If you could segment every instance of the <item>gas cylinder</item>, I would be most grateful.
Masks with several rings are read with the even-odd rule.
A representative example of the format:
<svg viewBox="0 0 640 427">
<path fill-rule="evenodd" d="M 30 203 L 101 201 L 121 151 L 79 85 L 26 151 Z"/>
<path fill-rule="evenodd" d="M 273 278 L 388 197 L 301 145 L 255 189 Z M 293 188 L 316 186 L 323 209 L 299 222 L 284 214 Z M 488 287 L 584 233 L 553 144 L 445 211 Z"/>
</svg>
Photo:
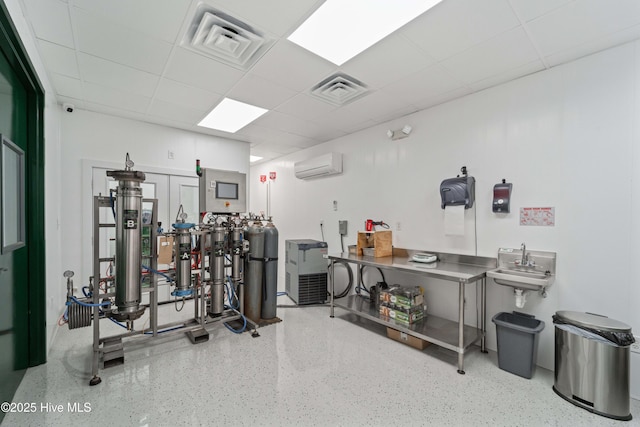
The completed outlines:
<svg viewBox="0 0 640 427">
<path fill-rule="evenodd" d="M 263 284 L 264 264 L 264 253 L 265 229 L 262 223 L 258 220 L 248 227 L 246 233 L 246 238 L 249 242 L 249 251 L 245 259 L 245 272 L 244 277 L 245 289 L 244 302 L 245 316 L 255 322 L 259 322 L 261 315 L 261 305 Z"/>
<path fill-rule="evenodd" d="M 277 282 L 278 252 L 278 231 L 270 217 L 269 221 L 264 228 L 265 239 L 264 248 L 264 257 L 265 261 L 264 268 L 264 285 L 262 299 L 261 315 L 262 319 L 271 319 L 276 317 Z"/>
</svg>

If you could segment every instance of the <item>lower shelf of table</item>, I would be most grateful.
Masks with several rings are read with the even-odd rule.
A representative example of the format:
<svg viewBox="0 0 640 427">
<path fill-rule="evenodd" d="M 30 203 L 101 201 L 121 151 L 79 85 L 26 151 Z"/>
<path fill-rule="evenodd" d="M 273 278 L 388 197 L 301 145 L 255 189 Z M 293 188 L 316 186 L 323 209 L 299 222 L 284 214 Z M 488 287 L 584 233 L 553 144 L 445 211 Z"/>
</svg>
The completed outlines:
<svg viewBox="0 0 640 427">
<path fill-rule="evenodd" d="M 459 323 L 428 314 L 424 319 L 412 325 L 406 325 L 387 318 L 381 317 L 374 304 L 370 303 L 368 298 L 356 295 L 352 295 L 345 298 L 334 301 L 334 306 L 341 308 L 362 317 L 383 325 L 388 326 L 429 342 L 459 353 L 464 353 L 466 349 L 481 339 L 482 335 L 482 331 L 476 327 L 464 325 L 464 335 L 463 346 L 459 347 Z"/>
</svg>

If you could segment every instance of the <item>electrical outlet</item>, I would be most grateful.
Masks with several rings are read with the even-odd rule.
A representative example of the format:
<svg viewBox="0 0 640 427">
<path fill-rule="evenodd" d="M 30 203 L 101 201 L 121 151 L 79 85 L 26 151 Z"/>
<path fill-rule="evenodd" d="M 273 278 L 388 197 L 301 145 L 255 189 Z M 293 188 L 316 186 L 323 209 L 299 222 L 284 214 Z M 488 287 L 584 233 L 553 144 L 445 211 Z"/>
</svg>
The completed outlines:
<svg viewBox="0 0 640 427">
<path fill-rule="evenodd" d="M 320 226 L 324 226 L 324 220 L 321 219 L 320 222 Z"/>
<path fill-rule="evenodd" d="M 347 235 L 347 220 L 339 220 L 339 234 L 343 236 L 346 235 Z"/>
<path fill-rule="evenodd" d="M 402 230 L 401 226 L 401 222 L 397 221 L 399 222 L 396 222 L 396 231 L 400 231 Z"/>
<path fill-rule="evenodd" d="M 640 337 L 638 336 L 634 336 L 635 340 L 635 341 L 630 347 L 630 351 L 635 353 L 639 353 L 640 355 Z"/>
<path fill-rule="evenodd" d="M 170 150 L 168 152 L 168 159 L 174 159 L 174 152 Z"/>
</svg>

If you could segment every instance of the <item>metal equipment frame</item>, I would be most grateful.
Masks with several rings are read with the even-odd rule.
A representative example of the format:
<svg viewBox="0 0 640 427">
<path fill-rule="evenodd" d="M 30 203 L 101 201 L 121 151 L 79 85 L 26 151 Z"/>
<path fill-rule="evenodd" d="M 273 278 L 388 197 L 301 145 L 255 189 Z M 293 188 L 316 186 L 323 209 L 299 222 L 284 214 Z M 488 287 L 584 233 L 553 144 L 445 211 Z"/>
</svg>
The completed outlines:
<svg viewBox="0 0 640 427">
<path fill-rule="evenodd" d="M 389 257 L 360 256 L 355 254 L 345 253 L 329 255 L 330 263 L 330 317 L 334 318 L 334 308 L 338 307 L 379 324 L 396 329 L 409 335 L 429 342 L 456 352 L 458 356 L 457 369 L 458 374 L 464 374 L 464 356 L 473 344 L 480 342 L 481 352 L 487 353 L 485 344 L 486 326 L 486 271 L 496 268 L 496 259 L 482 257 L 430 252 L 438 255 L 438 264 L 427 265 L 411 261 L 413 254 L 419 252 L 426 252 L 397 248 L 393 248 L 393 255 Z M 376 305 L 370 304 L 369 299 L 358 294 L 345 297 L 344 302 L 334 299 L 335 286 L 334 269 L 336 262 L 344 262 L 353 263 L 359 266 L 370 266 L 440 279 L 458 284 L 458 311 L 457 322 L 430 315 L 415 324 L 403 325 L 380 315 Z M 480 325 L 475 327 L 464 324 L 465 285 L 480 281 Z M 358 267 L 357 284 L 361 279 L 361 271 Z"/>
<path fill-rule="evenodd" d="M 113 278 L 101 276 L 101 263 L 114 261 L 113 257 L 100 258 L 100 228 L 115 228 L 115 224 L 100 223 L 100 208 L 111 208 L 111 201 L 109 197 L 101 196 L 93 196 L 93 279 L 91 288 L 93 308 L 93 344 L 92 375 L 89 385 L 98 385 L 101 381 L 99 375 L 101 355 L 104 368 L 124 364 L 124 348 L 122 340 L 128 338 L 141 339 L 163 337 L 185 333 L 194 344 L 208 341 L 209 335 L 206 329 L 214 325 L 241 319 L 244 312 L 243 294 L 245 285 L 241 281 L 238 290 L 239 310 L 227 309 L 218 317 L 212 318 L 207 315 L 206 308 L 205 279 L 205 235 L 210 231 L 206 230 L 193 233 L 201 236 L 200 242 L 201 260 L 199 285 L 194 287 L 194 318 L 158 325 L 158 312 L 157 275 L 151 273 L 151 286 L 142 287 L 142 293 L 150 293 L 149 306 L 150 314 L 149 327 L 141 330 L 133 330 L 120 334 L 100 337 L 100 321 L 107 318 L 100 316 L 100 309 L 97 305 L 102 299 L 115 297 L 115 292 L 109 291 L 109 287 L 105 286 L 105 292 L 101 291 L 99 284 L 103 282 L 111 282 Z M 142 226 L 151 228 L 150 239 L 150 255 L 142 258 L 148 260 L 148 264 L 153 270 L 157 270 L 157 210 L 158 203 L 157 199 L 143 199 L 143 203 L 152 203 L 152 222 Z M 247 318 L 247 330 L 251 330 L 253 337 L 259 336 L 256 323 Z"/>
</svg>

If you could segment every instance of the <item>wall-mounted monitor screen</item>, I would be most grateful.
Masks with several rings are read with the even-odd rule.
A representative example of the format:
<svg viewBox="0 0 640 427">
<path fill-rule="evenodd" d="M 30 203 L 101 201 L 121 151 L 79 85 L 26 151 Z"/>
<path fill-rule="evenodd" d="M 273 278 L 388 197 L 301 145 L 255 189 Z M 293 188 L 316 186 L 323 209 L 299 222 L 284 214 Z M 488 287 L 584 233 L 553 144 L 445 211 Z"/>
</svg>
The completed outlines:
<svg viewBox="0 0 640 427">
<path fill-rule="evenodd" d="M 229 183 L 225 182 L 217 181 L 216 186 L 216 198 L 221 199 L 227 199 L 238 200 L 238 183 Z"/>
</svg>

